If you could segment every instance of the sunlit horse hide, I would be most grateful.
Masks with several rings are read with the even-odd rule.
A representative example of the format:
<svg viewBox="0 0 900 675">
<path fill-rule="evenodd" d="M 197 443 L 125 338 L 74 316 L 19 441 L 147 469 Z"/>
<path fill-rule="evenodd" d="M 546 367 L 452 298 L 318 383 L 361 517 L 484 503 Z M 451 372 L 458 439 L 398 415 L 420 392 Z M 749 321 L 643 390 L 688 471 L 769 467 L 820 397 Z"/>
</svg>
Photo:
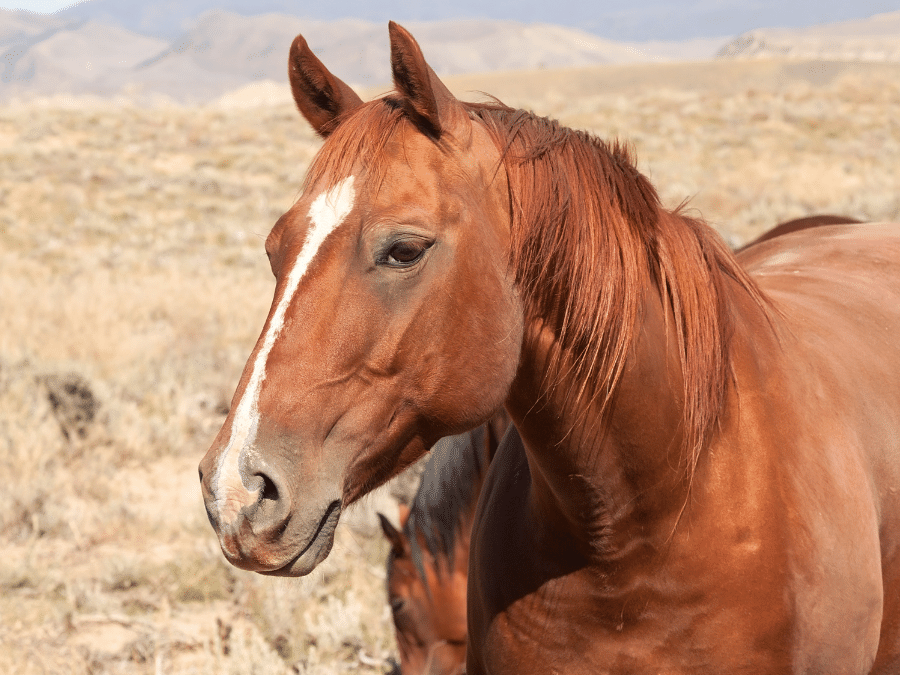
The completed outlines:
<svg viewBox="0 0 900 675">
<path fill-rule="evenodd" d="M 265 245 L 277 283 L 272 309 L 238 385 L 229 415 L 199 468 L 206 508 L 227 559 L 242 568 L 283 575 L 307 574 L 328 554 L 341 510 L 415 461 L 440 437 L 475 428 L 504 403 L 518 431 L 501 444 L 487 474 L 473 525 L 468 596 L 467 673 L 896 673 L 900 667 L 900 340 L 900 235 L 895 224 L 823 227 L 783 235 L 734 256 L 706 223 L 666 210 L 624 147 L 496 103 L 460 103 L 436 77 L 408 32 L 390 24 L 394 94 L 365 104 L 321 64 L 298 36 L 290 54 L 291 85 L 299 109 L 326 141 L 311 166 L 300 199 L 276 224 Z"/>
<path fill-rule="evenodd" d="M 488 423 L 471 431 L 443 439 L 432 449 L 410 508 L 401 506 L 399 530 L 385 516 L 379 514 L 383 532 L 392 546 L 387 563 L 387 590 L 400 656 L 400 674 L 405 675 L 450 675 L 464 671 L 467 632 L 466 595 L 470 536 L 476 505 L 489 464 L 509 424 L 508 415 L 501 409 Z"/>
</svg>

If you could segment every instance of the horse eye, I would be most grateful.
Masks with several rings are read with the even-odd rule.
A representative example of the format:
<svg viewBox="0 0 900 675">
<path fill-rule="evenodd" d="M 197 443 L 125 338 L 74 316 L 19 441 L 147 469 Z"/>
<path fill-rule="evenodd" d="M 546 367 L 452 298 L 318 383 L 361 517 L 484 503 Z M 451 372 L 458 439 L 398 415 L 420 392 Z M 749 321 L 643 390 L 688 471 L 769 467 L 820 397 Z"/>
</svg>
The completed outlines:
<svg viewBox="0 0 900 675">
<path fill-rule="evenodd" d="M 393 243 L 387 251 L 384 258 L 384 262 L 388 265 L 396 267 L 407 267 L 416 263 L 430 247 L 431 243 L 424 240 L 416 239 L 405 239 Z"/>
<path fill-rule="evenodd" d="M 398 597 L 391 599 L 390 604 L 391 609 L 393 613 L 396 613 L 403 609 L 403 608 L 406 603 L 405 598 Z"/>
</svg>

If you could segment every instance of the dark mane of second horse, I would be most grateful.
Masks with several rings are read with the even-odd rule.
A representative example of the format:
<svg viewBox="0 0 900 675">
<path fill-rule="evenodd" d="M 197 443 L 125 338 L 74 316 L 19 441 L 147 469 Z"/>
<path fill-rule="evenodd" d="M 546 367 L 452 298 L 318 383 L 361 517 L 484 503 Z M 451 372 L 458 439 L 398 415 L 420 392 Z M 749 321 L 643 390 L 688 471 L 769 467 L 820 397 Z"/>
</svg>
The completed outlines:
<svg viewBox="0 0 900 675">
<path fill-rule="evenodd" d="M 409 541 L 412 559 L 421 578 L 425 579 L 422 544 L 433 558 L 446 560 L 449 572 L 454 569 L 457 538 L 462 537 L 468 541 L 470 524 L 486 470 L 508 424 L 505 411 L 486 424 L 471 431 L 441 439 L 433 448 L 422 475 L 420 484 L 412 501 L 408 518 L 403 526 L 403 532 Z"/>
</svg>

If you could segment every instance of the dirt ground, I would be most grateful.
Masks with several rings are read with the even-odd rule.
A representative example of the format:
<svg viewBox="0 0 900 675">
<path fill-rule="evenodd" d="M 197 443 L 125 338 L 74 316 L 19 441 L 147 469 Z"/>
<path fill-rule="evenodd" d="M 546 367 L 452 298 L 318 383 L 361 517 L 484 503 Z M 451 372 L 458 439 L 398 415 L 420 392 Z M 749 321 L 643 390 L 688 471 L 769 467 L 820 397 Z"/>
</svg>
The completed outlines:
<svg viewBox="0 0 900 675">
<path fill-rule="evenodd" d="M 192 108 L 60 99 L 0 108 L 0 534 L 0 673 L 384 673 L 395 653 L 383 588 L 385 547 L 372 515 L 377 508 L 395 516 L 396 502 L 384 490 L 348 513 L 330 559 L 308 579 L 278 580 L 243 572 L 225 563 L 201 505 L 196 466 L 222 422 L 239 375 L 270 305 L 273 284 L 262 242 L 277 217 L 292 204 L 318 142 L 289 103 L 254 105 L 221 104 Z M 449 82 L 456 92 L 483 91 L 606 137 L 630 139 L 645 170 L 671 207 L 686 199 L 735 246 L 779 221 L 818 212 L 840 213 L 867 220 L 900 220 L 900 65 L 759 61 L 614 67 L 460 78 Z"/>
</svg>

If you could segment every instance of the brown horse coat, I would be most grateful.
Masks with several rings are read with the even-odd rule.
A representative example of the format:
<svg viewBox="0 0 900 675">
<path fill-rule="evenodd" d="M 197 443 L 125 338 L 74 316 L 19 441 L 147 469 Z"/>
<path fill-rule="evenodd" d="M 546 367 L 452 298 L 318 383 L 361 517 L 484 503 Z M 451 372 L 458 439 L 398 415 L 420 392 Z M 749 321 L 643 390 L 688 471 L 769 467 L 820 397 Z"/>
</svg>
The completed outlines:
<svg viewBox="0 0 900 675">
<path fill-rule="evenodd" d="M 411 508 L 402 507 L 399 531 L 380 513 L 382 528 L 391 545 L 387 568 L 387 590 L 401 658 L 400 671 L 404 675 L 423 673 L 457 673 L 465 668 L 466 586 L 471 528 L 488 461 L 494 454 L 509 422 L 504 410 L 500 412 L 489 425 L 459 436 L 446 439 L 432 450 Z M 806 229 L 839 224 L 856 224 L 860 221 L 844 216 L 818 214 L 780 223 L 740 249 L 742 251 L 779 236 Z"/>
<path fill-rule="evenodd" d="M 552 534 L 540 535 L 542 516 L 520 518 L 512 531 L 509 513 L 525 513 L 534 488 L 528 477 L 532 448 L 546 443 L 543 431 L 521 424 L 525 443 L 501 448 L 486 486 L 473 537 L 474 604 L 471 653 L 481 656 L 469 672 L 511 672 L 529 663 L 528 672 L 549 672 L 565 663 L 564 672 L 896 672 L 898 665 L 898 559 L 900 380 L 887 364 L 899 360 L 900 246 L 895 227 L 878 225 L 801 233 L 757 247 L 742 259 L 773 305 L 769 314 L 750 302 L 734 302 L 733 378 L 719 422 L 697 465 L 685 508 L 656 527 L 653 510 L 625 505 L 605 527 L 607 536 L 625 535 L 596 557 L 607 563 L 585 564 Z M 657 414 L 639 408 L 659 405 L 660 391 L 648 396 L 646 382 L 655 373 L 645 365 L 624 377 L 616 404 L 626 429 L 661 423 Z M 626 467 L 611 467 L 619 479 L 627 483 Z M 571 663 L 570 649 L 580 654 L 578 666 Z M 539 644 L 527 637 L 542 634 Z"/>
</svg>

